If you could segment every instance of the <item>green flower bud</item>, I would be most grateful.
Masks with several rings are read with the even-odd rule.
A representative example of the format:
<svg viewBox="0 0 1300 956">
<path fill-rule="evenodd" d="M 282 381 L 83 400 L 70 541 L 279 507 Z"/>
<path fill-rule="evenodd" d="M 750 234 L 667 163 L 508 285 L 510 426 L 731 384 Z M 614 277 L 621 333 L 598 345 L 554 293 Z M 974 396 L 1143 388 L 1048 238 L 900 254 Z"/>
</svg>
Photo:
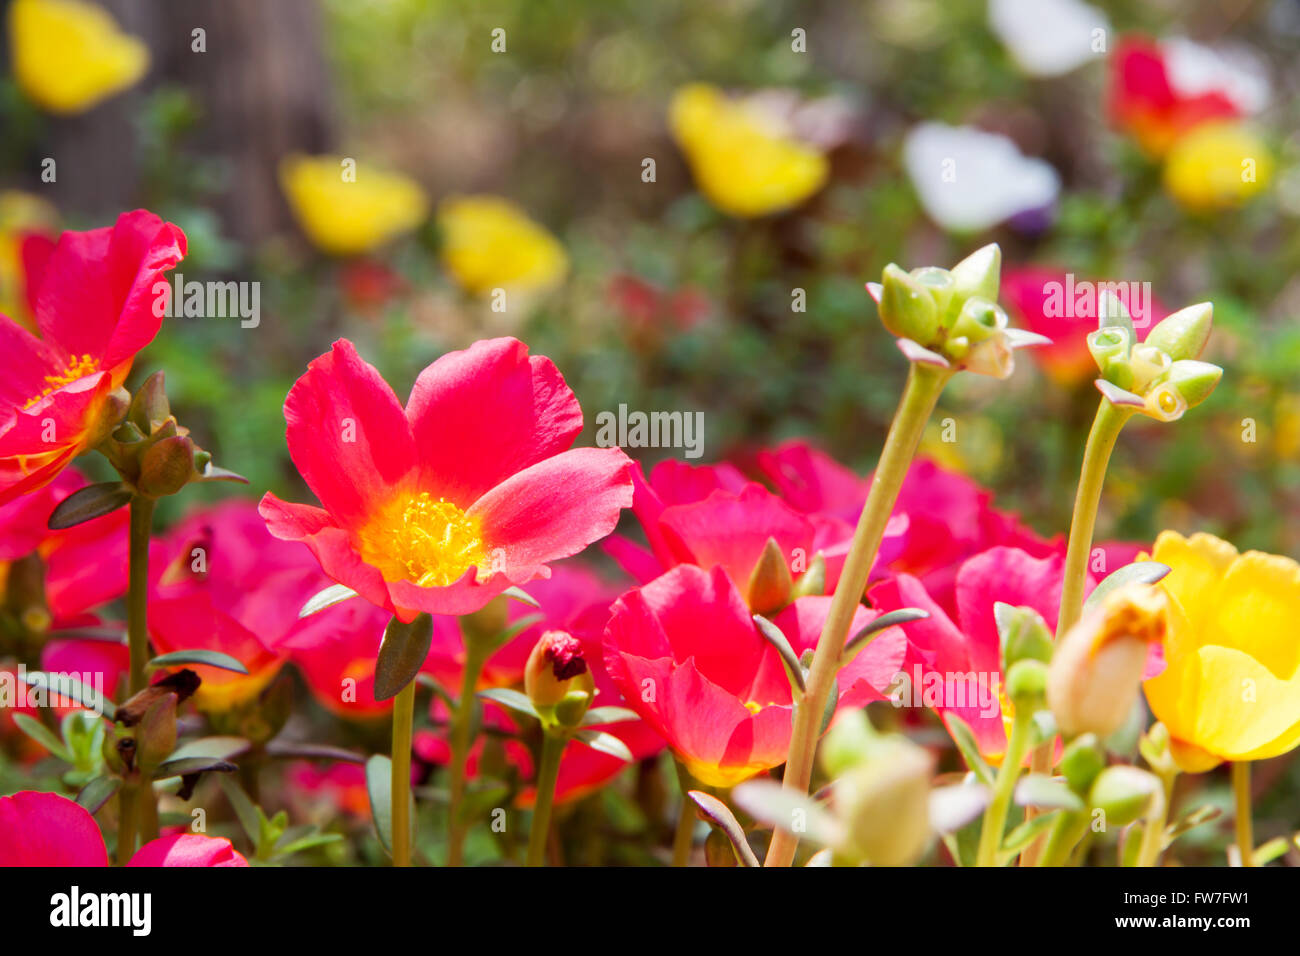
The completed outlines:
<svg viewBox="0 0 1300 956">
<path fill-rule="evenodd" d="M 128 413 L 128 419 L 145 435 L 151 434 L 170 417 L 170 407 L 165 391 L 164 373 L 160 371 L 150 376 L 140 387 L 133 398 Z"/>
<path fill-rule="evenodd" d="M 1088 733 L 1078 736 L 1066 746 L 1061 759 L 1060 769 L 1070 788 L 1076 793 L 1085 794 L 1097 776 L 1107 766 L 1104 750 L 1095 734 Z"/>
<path fill-rule="evenodd" d="M 1196 360 L 1185 359 L 1173 362 L 1162 384 L 1176 388 L 1189 408 L 1197 406 L 1205 400 L 1217 385 L 1223 374 L 1223 368 L 1212 364 Z"/>
<path fill-rule="evenodd" d="M 1188 407 L 1186 400 L 1176 386 L 1166 383 L 1162 383 L 1149 390 L 1142 410 L 1143 414 L 1162 422 L 1175 422 L 1184 415 Z"/>
<path fill-rule="evenodd" d="M 952 268 L 951 272 L 954 282 L 956 295 L 960 301 L 975 296 L 994 302 L 998 300 L 1000 284 L 1001 251 L 997 244 L 993 243 L 980 248 Z"/>
<path fill-rule="evenodd" d="M 881 298 L 879 309 L 882 322 L 891 334 L 927 345 L 933 342 L 939 329 L 938 316 L 935 300 L 927 288 L 898 266 L 892 263 L 884 267 Z"/>
<path fill-rule="evenodd" d="M 1047 682 L 1048 666 L 1041 661 L 1030 659 L 1017 661 L 1008 671 L 1006 677 L 1006 694 L 1018 711 L 1025 707 L 1031 710 L 1037 709 L 1045 697 Z"/>
<path fill-rule="evenodd" d="M 913 279 L 929 291 L 935 302 L 937 313 L 942 325 L 953 302 L 956 290 L 956 284 L 952 274 L 949 270 L 938 267 L 921 267 L 913 270 L 910 274 Z"/>
<path fill-rule="evenodd" d="M 830 777 L 836 777 L 855 767 L 868 762 L 880 749 L 882 737 L 875 729 L 865 711 L 859 710 L 845 713 L 834 724 L 823 739 L 819 752 L 822 766 Z"/>
<path fill-rule="evenodd" d="M 1153 797 L 1162 787 L 1161 781 L 1153 774 L 1131 766 L 1117 765 L 1106 768 L 1099 773 L 1091 786 L 1088 796 L 1089 806 L 1104 811 L 1108 824 L 1123 826 L 1136 820 L 1146 813 Z"/>
<path fill-rule="evenodd" d="M 1087 344 L 1103 378 L 1125 389 L 1130 388 L 1134 377 L 1129 364 L 1133 338 L 1132 333 L 1120 327 L 1105 327 L 1089 334 L 1087 338 Z"/>
<path fill-rule="evenodd" d="M 993 301 L 974 296 L 966 300 L 953 323 L 949 337 L 964 337 L 974 346 L 1005 331 L 1010 323 L 1005 311 Z"/>
<path fill-rule="evenodd" d="M 1048 663 L 1053 654 L 1053 639 L 1042 617 L 1031 607 L 1015 607 L 998 602 L 995 606 L 995 616 L 1002 648 L 1003 670 L 1007 671 L 1020 660 L 1031 659 Z"/>
<path fill-rule="evenodd" d="M 177 738 L 176 716 L 178 697 L 173 693 L 167 693 L 150 706 L 135 729 L 135 765 L 147 780 L 155 770 L 175 750 Z"/>
<path fill-rule="evenodd" d="M 836 814 L 847 828 L 845 854 L 881 866 L 901 866 L 914 862 L 924 851 L 930 838 L 929 801 L 933 761 L 929 753 L 900 735 L 892 735 L 880 742 L 874 757 L 837 778 L 833 785 L 833 801 Z"/>
<path fill-rule="evenodd" d="M 187 484 L 196 475 L 193 465 L 195 450 L 193 443 L 187 436 L 179 435 L 153 442 L 144 452 L 140 459 L 140 473 L 135 483 L 141 494 L 156 498 L 174 494 Z"/>
<path fill-rule="evenodd" d="M 747 602 L 752 613 L 767 615 L 780 610 L 787 606 L 793 598 L 794 583 L 782 550 L 775 540 L 769 537 L 751 573 L 747 589 Z"/>
<path fill-rule="evenodd" d="M 826 594 L 826 563 L 823 553 L 818 551 L 809 562 L 807 569 L 799 578 L 795 584 L 792 594 L 793 599 L 805 596 L 820 596 Z"/>
<path fill-rule="evenodd" d="M 462 634 L 466 642 L 484 642 L 494 646 L 499 643 L 508 623 L 508 598 L 504 595 L 499 595 L 479 610 L 459 617 L 459 623 Z"/>
<path fill-rule="evenodd" d="M 1213 310 L 1212 303 L 1204 302 L 1187 307 L 1172 314 L 1156 325 L 1147 337 L 1146 342 L 1164 351 L 1175 361 L 1196 358 L 1203 350 L 1211 331 Z"/>
<path fill-rule="evenodd" d="M 1135 346 L 1132 350 L 1129 364 L 1133 378 L 1130 389 L 1136 393 L 1142 394 L 1152 382 L 1156 382 L 1169 372 L 1173 362 L 1168 355 L 1154 346 L 1144 343 Z"/>
</svg>

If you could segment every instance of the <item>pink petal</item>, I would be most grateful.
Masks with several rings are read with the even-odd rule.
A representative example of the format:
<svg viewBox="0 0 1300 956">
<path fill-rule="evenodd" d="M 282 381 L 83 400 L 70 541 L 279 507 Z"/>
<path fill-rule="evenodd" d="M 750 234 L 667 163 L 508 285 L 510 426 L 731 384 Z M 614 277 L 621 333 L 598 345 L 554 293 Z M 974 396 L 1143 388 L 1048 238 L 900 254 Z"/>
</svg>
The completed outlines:
<svg viewBox="0 0 1300 956">
<path fill-rule="evenodd" d="M 43 867 L 67 866 L 108 867 L 107 851 L 99 828 L 91 814 L 73 801 L 52 793 L 22 791 L 0 799 L 0 867 L 22 866 Z"/>
<path fill-rule="evenodd" d="M 127 867 L 248 867 L 248 861 L 235 850 L 229 840 L 189 833 L 158 838 L 143 845 L 127 863 Z"/>
</svg>

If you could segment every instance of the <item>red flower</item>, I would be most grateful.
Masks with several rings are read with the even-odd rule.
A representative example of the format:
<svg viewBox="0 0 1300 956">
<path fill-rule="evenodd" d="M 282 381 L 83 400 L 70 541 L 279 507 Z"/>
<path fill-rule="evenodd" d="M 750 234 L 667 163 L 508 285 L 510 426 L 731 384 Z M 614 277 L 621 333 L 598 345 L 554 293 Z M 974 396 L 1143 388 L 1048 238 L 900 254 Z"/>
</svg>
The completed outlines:
<svg viewBox="0 0 1300 956">
<path fill-rule="evenodd" d="M 1090 304 L 1080 310 L 1067 294 L 1067 277 L 1066 270 L 1029 266 L 1003 272 L 1001 295 L 1009 310 L 1029 330 L 1050 337 L 1052 343 L 1033 350 L 1033 355 L 1051 377 L 1062 384 L 1070 385 L 1098 378 L 1099 372 L 1087 345 L 1087 335 L 1097 329 L 1096 296 L 1091 296 Z M 1119 298 L 1131 312 L 1138 341 L 1144 341 L 1151 327 L 1170 313 L 1154 297 L 1143 303 L 1133 302 L 1128 282 L 1112 283 Z M 1093 289 L 1100 287 L 1104 283 L 1090 283 Z M 1060 294 L 1059 309 L 1053 299 Z"/>
<path fill-rule="evenodd" d="M 1141 37 L 1122 38 L 1112 58 L 1110 110 L 1113 121 L 1132 135 L 1146 152 L 1155 157 L 1163 156 L 1178 137 L 1193 127 L 1209 120 L 1237 118 L 1243 114 L 1226 92 L 1216 91 L 1188 94 L 1178 91 L 1171 81 L 1164 53 L 1156 42 Z"/>
<path fill-rule="evenodd" d="M 0 318 L 0 352 L 6 356 L 6 374 L 0 382 L 0 504 L 48 483 L 78 454 L 97 441 L 111 424 L 109 395 L 124 383 L 136 354 L 153 339 L 160 326 L 167 293 L 161 274 L 175 265 L 185 253 L 186 238 L 179 228 L 143 210 L 123 214 L 113 227 L 81 232 L 65 232 L 45 261 L 34 305 L 39 338 L 8 318 Z"/>
<path fill-rule="evenodd" d="M 791 731 L 792 695 L 780 656 L 760 635 L 741 596 L 721 566 L 708 572 L 690 565 L 680 565 L 649 584 L 628 592 L 615 603 L 604 636 L 604 657 L 611 679 L 628 703 L 664 739 L 694 777 L 708 786 L 729 787 L 786 761 Z M 857 706 L 880 698 L 902 665 L 907 642 L 900 631 L 891 628 L 875 638 L 839 675 L 840 706 Z M 785 634 L 796 654 L 816 645 L 831 600 L 826 597 L 802 597 L 775 616 L 773 623 Z M 855 631 L 871 621 L 877 613 L 861 607 L 852 624 Z"/>
<path fill-rule="evenodd" d="M 104 841 L 98 826 L 90 813 L 73 801 L 53 793 L 23 791 L 0 799 L 0 866 L 49 867 L 62 866 L 107 867 L 109 863 Z M 245 867 L 249 864 L 226 839 L 187 833 L 153 840 L 142 846 L 128 862 L 128 866 L 198 867 Z"/>
<path fill-rule="evenodd" d="M 284 502 L 268 493 L 259 509 L 275 537 L 307 543 L 329 576 L 409 622 L 419 613 L 464 614 L 477 610 L 506 588 L 548 575 L 547 563 L 573 554 L 610 532 L 632 499 L 630 462 L 620 449 L 568 449 L 582 427 L 582 409 L 554 365 L 544 357 L 529 357 L 526 345 L 512 338 L 498 338 L 445 355 L 420 373 L 405 408 L 373 367 L 361 360 L 351 342 L 340 339 L 329 353 L 313 361 L 285 400 L 290 457 L 325 508 Z"/>
<path fill-rule="evenodd" d="M 194 698 L 201 710 L 225 710 L 251 698 L 268 685 L 289 655 L 283 641 L 303 625 L 297 615 L 305 602 L 329 583 L 305 548 L 273 538 L 252 502 L 231 501 L 192 514 L 169 533 L 151 557 L 152 576 L 148 620 L 152 644 L 159 653 L 196 649 L 218 650 L 239 660 L 249 671 L 248 675 L 201 665 L 190 665 L 203 680 Z"/>
</svg>

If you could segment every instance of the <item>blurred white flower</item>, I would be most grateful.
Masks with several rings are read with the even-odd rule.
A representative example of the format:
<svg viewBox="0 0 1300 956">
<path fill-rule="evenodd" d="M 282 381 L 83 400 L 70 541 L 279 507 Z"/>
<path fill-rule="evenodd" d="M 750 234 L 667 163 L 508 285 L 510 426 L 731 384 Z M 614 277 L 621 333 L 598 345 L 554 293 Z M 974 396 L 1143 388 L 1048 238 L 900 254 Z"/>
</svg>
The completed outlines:
<svg viewBox="0 0 1300 956">
<path fill-rule="evenodd" d="M 1030 75 L 1047 77 L 1061 75 L 1100 55 L 1094 47 L 1096 31 L 1104 31 L 1103 37 L 1109 33 L 1110 25 L 1104 12 L 1080 0 L 989 0 L 988 14 L 990 27 L 1003 43 L 1019 66 Z"/>
<path fill-rule="evenodd" d="M 1170 83 L 1178 93 L 1188 96 L 1217 92 L 1225 96 L 1244 114 L 1257 113 L 1267 106 L 1270 96 L 1270 86 L 1266 69 L 1258 57 L 1243 47 L 1214 49 L 1197 44 L 1184 38 L 1169 38 L 1161 41 L 1160 46 L 1164 55 Z"/>
<path fill-rule="evenodd" d="M 903 156 L 905 167 L 927 213 L 940 225 L 954 231 L 982 230 L 1024 212 L 1043 209 L 1054 202 L 1060 190 L 1060 175 L 1044 160 L 1024 156 L 1010 138 L 971 127 L 954 127 L 929 121 L 912 128 L 904 141 Z"/>
</svg>

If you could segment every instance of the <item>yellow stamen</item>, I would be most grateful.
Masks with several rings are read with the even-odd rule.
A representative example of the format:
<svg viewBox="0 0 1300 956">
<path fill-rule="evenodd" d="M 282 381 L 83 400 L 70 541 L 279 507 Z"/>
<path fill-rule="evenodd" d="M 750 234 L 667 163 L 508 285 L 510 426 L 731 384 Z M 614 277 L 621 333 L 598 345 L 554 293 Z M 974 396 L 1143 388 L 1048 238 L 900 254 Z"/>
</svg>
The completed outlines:
<svg viewBox="0 0 1300 956">
<path fill-rule="evenodd" d="M 386 580 L 408 580 L 422 587 L 446 586 L 456 582 L 471 566 L 486 570 L 487 556 L 478 520 L 468 515 L 456 505 L 441 498 L 435 499 L 426 491 L 412 496 L 399 497 L 360 533 L 360 552 L 363 560 L 379 569 Z"/>
<path fill-rule="evenodd" d="M 97 362 L 88 354 L 84 354 L 79 357 L 71 358 L 68 365 L 62 373 L 44 376 L 47 386 L 40 394 L 29 399 L 24 407 L 29 407 L 60 388 L 98 371 Z"/>
</svg>

